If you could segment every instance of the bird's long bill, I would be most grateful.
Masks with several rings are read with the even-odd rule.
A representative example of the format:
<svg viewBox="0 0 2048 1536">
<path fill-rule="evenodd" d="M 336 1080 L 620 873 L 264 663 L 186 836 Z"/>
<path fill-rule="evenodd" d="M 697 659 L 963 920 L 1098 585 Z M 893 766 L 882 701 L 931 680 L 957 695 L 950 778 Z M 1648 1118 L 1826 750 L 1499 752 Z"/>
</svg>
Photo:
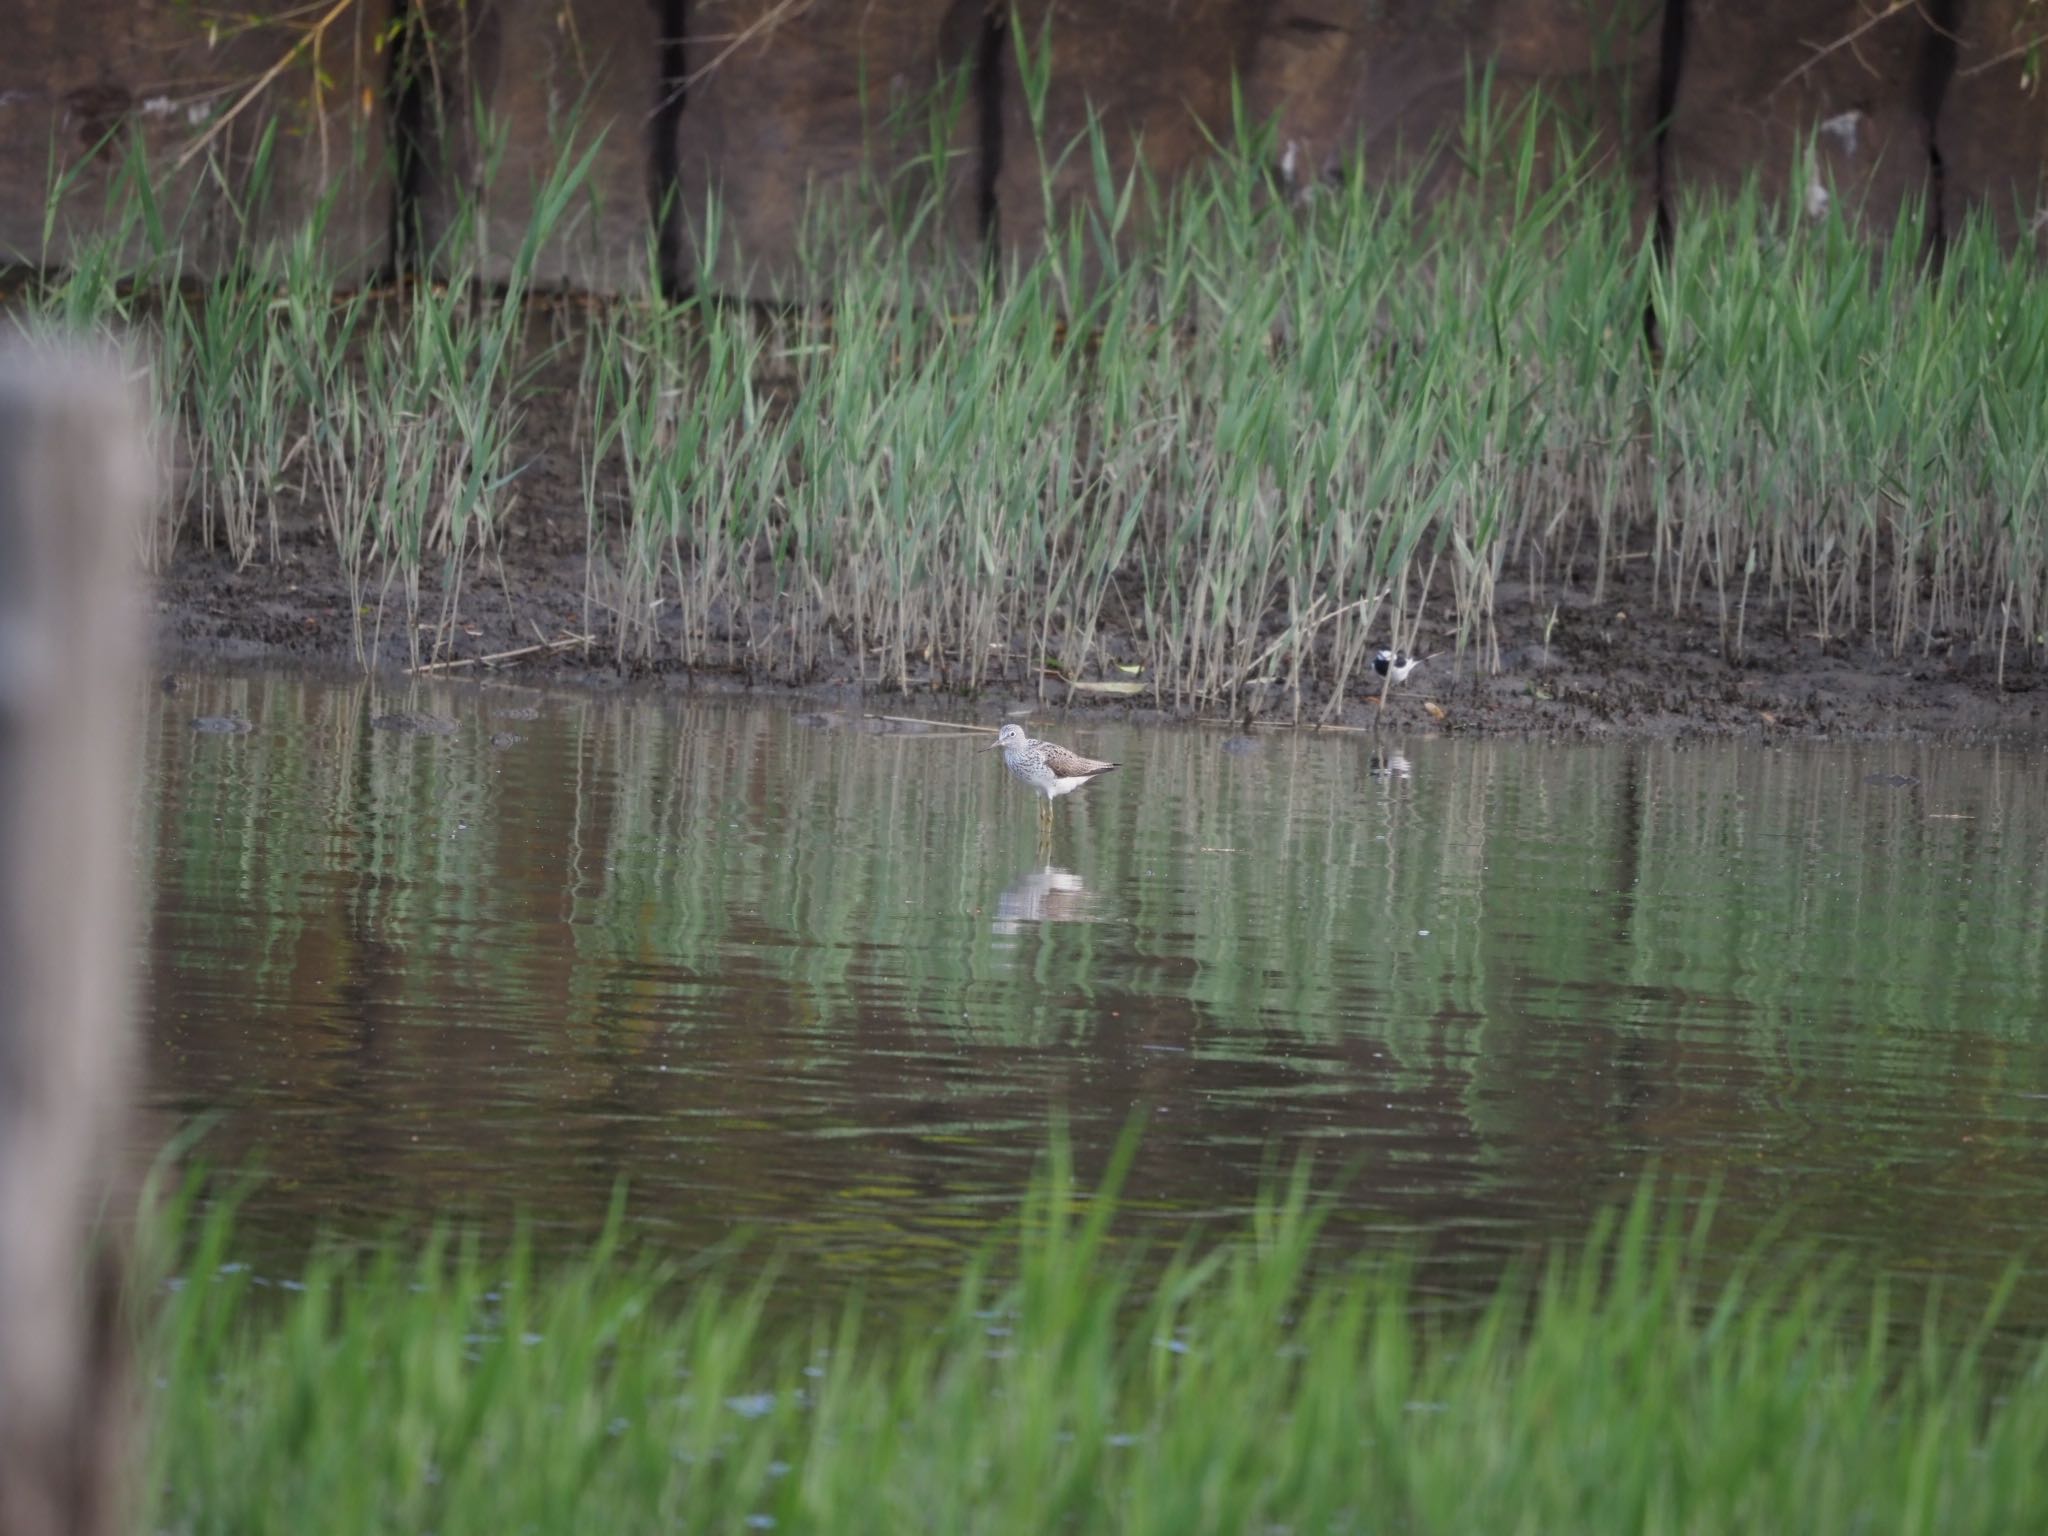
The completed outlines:
<svg viewBox="0 0 2048 1536">
<path fill-rule="evenodd" d="M 991 741 L 988 745 L 974 750 L 981 752 L 985 752 L 997 750 L 1001 747 L 1000 741 Z"/>
</svg>

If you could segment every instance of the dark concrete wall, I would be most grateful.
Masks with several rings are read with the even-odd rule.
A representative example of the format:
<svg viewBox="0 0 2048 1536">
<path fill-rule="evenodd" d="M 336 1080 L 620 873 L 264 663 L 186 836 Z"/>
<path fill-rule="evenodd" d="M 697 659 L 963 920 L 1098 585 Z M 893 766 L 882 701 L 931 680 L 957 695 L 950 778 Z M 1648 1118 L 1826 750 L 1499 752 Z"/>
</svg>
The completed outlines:
<svg viewBox="0 0 2048 1536">
<path fill-rule="evenodd" d="M 655 268 L 653 120 L 662 89 L 661 9 L 654 0 L 421 0 L 407 9 L 394 112 L 406 125 L 399 238 L 409 258 L 446 276 L 473 259 L 493 279 L 508 273 L 552 177 L 589 162 L 573 195 L 555 215 L 529 275 L 536 285 L 628 293 L 648 286 Z M 465 215 L 481 228 L 464 228 Z"/>
<path fill-rule="evenodd" d="M 943 186 L 946 214 L 938 239 L 969 246 L 975 237 L 972 196 L 977 120 L 970 96 L 980 26 L 977 7 L 948 0 L 856 0 L 806 5 L 783 0 L 692 0 L 682 8 L 686 25 L 683 109 L 673 125 L 679 186 L 681 280 L 757 294 L 801 292 L 799 236 L 805 198 L 817 194 L 846 196 L 859 186 L 864 166 L 876 182 Z M 868 232 L 850 220 L 832 222 L 826 233 L 853 242 Z M 714 195 L 722 207 L 720 226 L 711 228 L 706 205 Z M 944 108 L 932 99 L 950 84 Z"/>
<path fill-rule="evenodd" d="M 1939 109 L 1935 139 L 1943 188 L 1944 219 L 1951 232 L 1973 208 L 1991 217 L 2004 239 L 2048 255 L 2048 92 L 2040 75 L 2048 65 L 2048 45 L 2040 41 L 2044 23 L 2038 0 L 1969 0 L 1956 24 L 1957 50 Z"/>
<path fill-rule="evenodd" d="M 1688 38 L 1666 145 L 1667 193 L 1680 201 L 1706 190 L 1730 190 L 1754 172 L 1767 198 L 1794 197 L 1812 213 L 1839 201 L 1849 216 L 1889 231 L 1910 199 L 1932 212 L 1938 195 L 1930 154 L 1934 128 L 1922 99 L 1923 78 L 1941 41 L 1927 3 L 1889 9 L 1852 0 L 1773 7 L 1734 0 L 1688 0 Z"/>
<path fill-rule="evenodd" d="M 209 272 L 229 261 L 245 242 L 293 230 L 325 202 L 324 245 L 339 270 L 368 271 L 384 263 L 392 197 L 386 173 L 385 55 L 377 47 L 389 0 L 353 0 L 323 8 L 261 0 L 232 13 L 201 0 L 10 0 L 0 51 L 0 262 L 68 264 L 80 236 L 92 237 L 141 212 L 143 182 L 168 238 L 181 245 L 190 268 Z M 137 229 L 125 254 L 142 257 L 150 239 Z M 62 185 L 46 243 L 45 213 L 53 186 Z M 248 12 L 279 17 L 274 24 L 251 26 L 239 19 Z M 259 175 L 259 150 L 268 142 L 267 173 Z"/>
<path fill-rule="evenodd" d="M 1487 75 L 1499 117 L 1540 90 L 1560 111 L 1543 139 L 1539 175 L 1556 174 L 1560 138 L 1627 176 L 1645 222 L 1754 173 L 1767 196 L 1885 226 L 1916 199 L 1937 245 L 1982 208 L 2007 241 L 2042 245 L 2048 97 L 2034 77 L 2048 16 L 2035 0 L 1107 0 L 453 0 L 249 0 L 233 13 L 198 0 L 16 0 L 22 18 L 0 56 L 0 260 L 65 262 L 77 232 L 105 228 L 132 199 L 115 174 L 125 155 L 139 156 L 156 197 L 183 220 L 188 264 L 212 271 L 244 247 L 228 213 L 244 202 L 257 144 L 271 142 L 269 191 L 253 205 L 255 238 L 289 228 L 325 198 L 324 245 L 344 270 L 450 269 L 448 238 L 469 207 L 481 218 L 483 274 L 504 277 L 550 168 L 595 146 L 590 174 L 534 268 L 537 282 L 627 292 L 654 283 L 761 295 L 802 293 L 813 253 L 799 248 L 806 200 L 823 192 L 844 200 L 824 235 L 845 244 L 873 233 L 872 188 L 942 188 L 941 213 L 923 237 L 937 246 L 1031 248 L 1046 225 L 1040 168 L 1050 166 L 1055 202 L 1090 196 L 1099 174 L 1082 139 L 1099 123 L 1112 176 L 1173 180 L 1247 121 L 1272 125 L 1275 158 L 1297 187 L 1361 160 L 1370 176 L 1420 175 L 1431 194 L 1479 173 L 1468 134 L 1468 82 Z M 69 179 L 53 239 L 43 240 L 45 195 L 53 173 Z M 1033 101 L 1033 60 L 1047 64 L 1042 100 Z"/>
</svg>

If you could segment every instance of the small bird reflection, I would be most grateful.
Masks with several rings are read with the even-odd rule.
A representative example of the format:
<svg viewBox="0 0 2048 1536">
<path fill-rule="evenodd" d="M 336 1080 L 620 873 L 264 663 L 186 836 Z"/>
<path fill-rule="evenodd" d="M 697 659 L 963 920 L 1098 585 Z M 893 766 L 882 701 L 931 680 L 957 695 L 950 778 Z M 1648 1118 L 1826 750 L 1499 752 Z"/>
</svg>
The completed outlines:
<svg viewBox="0 0 2048 1536">
<path fill-rule="evenodd" d="M 1396 779 L 1405 780 L 1412 777 L 1413 769 L 1411 761 L 1400 751 L 1391 751 L 1384 753 L 1373 753 L 1369 761 L 1369 772 L 1372 777 L 1380 779 Z"/>
<path fill-rule="evenodd" d="M 1079 876 L 1059 867 L 1048 865 L 1022 873 L 997 899 L 992 929 L 998 935 L 1015 935 L 1028 924 L 1094 921 L 1095 899 Z"/>
</svg>

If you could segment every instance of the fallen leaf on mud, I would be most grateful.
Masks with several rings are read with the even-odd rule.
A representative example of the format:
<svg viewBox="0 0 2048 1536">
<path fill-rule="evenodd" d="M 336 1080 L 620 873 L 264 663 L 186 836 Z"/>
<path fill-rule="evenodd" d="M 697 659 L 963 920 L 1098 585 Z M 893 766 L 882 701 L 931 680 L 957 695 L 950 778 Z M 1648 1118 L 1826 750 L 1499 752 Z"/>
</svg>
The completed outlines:
<svg viewBox="0 0 2048 1536">
<path fill-rule="evenodd" d="M 1136 695 L 1145 691 L 1145 684 L 1138 682 L 1124 681 L 1068 679 L 1069 685 L 1079 691 L 1110 695 Z"/>
<path fill-rule="evenodd" d="M 1778 724 L 1777 716 L 1767 711 L 1759 711 L 1760 717 L 1763 722 L 1768 725 L 1774 725 Z"/>
<path fill-rule="evenodd" d="M 1423 706 L 1425 711 L 1435 719 L 1442 720 L 1446 718 L 1446 711 L 1433 701 L 1425 700 Z"/>
</svg>

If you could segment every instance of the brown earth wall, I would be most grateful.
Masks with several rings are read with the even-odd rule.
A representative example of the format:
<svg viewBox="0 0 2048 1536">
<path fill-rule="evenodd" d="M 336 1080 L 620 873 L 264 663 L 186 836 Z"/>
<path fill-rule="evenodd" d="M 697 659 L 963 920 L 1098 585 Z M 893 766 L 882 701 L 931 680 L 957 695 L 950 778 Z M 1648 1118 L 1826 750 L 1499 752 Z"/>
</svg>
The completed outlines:
<svg viewBox="0 0 2048 1536">
<path fill-rule="evenodd" d="M 1091 125 L 1119 184 L 1139 169 L 1166 185 L 1248 124 L 1268 129 L 1276 173 L 1300 191 L 1357 163 L 1371 176 L 1419 175 L 1431 194 L 1489 169 L 1469 101 L 1483 79 L 1495 124 L 1539 91 L 1558 108 L 1540 133 L 1540 176 L 1598 161 L 1626 173 L 1642 219 L 1681 219 L 1694 197 L 1756 178 L 1764 196 L 1886 227 L 1905 205 L 1923 209 L 1927 241 L 1947 241 L 1980 212 L 2008 244 L 2048 243 L 2048 94 L 2041 87 L 2048 5 L 2038 0 L 1015 0 L 318 0 L 13 0 L 0 65 L 0 263 L 65 265 L 84 238 L 124 229 L 129 256 L 164 238 L 202 276 L 324 207 L 320 244 L 341 272 L 470 270 L 505 278 L 540 193 L 565 154 L 592 159 L 532 269 L 539 284 L 624 293 L 652 285 L 799 298 L 822 252 L 804 236 L 807 200 L 823 191 L 843 200 L 809 239 L 855 243 L 874 231 L 881 197 L 941 187 L 940 215 L 924 238 L 953 249 L 1029 249 L 1044 236 L 1048 168 L 1054 210 L 1098 186 Z M 482 242 L 451 240 L 476 218 Z"/>
<path fill-rule="evenodd" d="M 84 242 L 121 232 L 127 262 L 175 246 L 188 272 L 216 271 L 249 241 L 294 232 L 325 205 L 320 241 L 333 268 L 344 275 L 385 265 L 391 204 L 383 42 L 394 0 L 329 0 L 328 4 L 256 0 L 232 10 L 209 0 L 6 0 L 0 36 L 0 264 L 65 266 Z"/>
</svg>

